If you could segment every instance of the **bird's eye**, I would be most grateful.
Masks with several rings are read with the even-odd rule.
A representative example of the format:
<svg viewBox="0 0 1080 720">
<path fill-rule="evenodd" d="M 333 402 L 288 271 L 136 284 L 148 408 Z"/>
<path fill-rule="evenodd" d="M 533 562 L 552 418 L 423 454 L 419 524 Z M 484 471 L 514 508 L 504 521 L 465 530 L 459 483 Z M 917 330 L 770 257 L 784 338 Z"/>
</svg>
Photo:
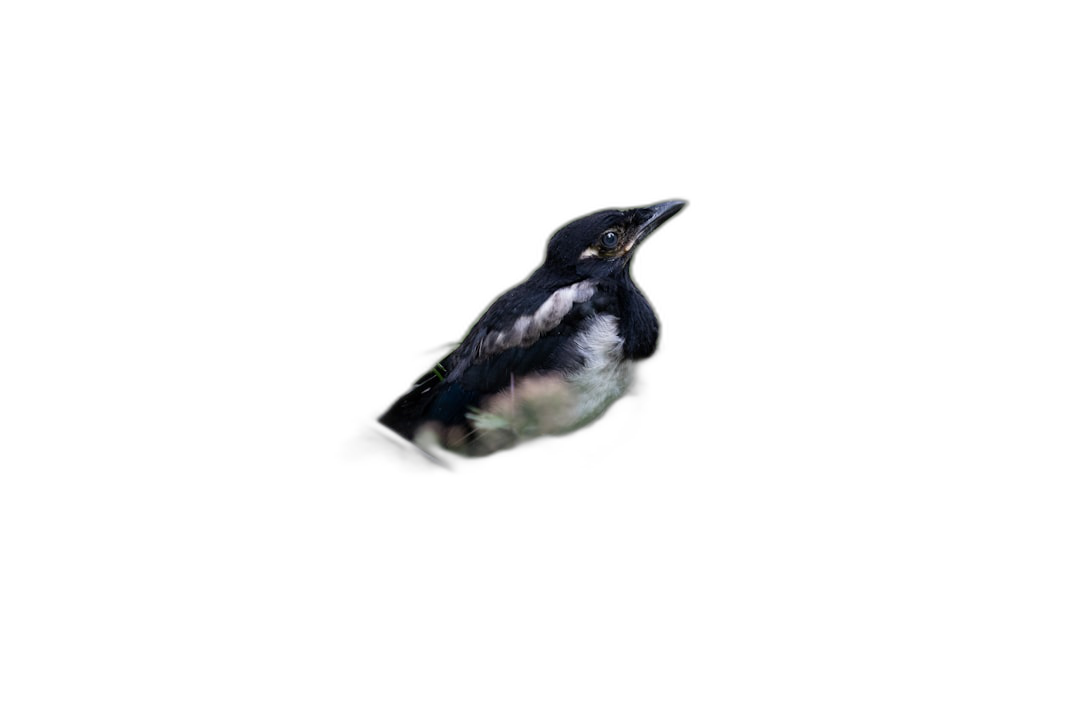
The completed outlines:
<svg viewBox="0 0 1080 720">
<path fill-rule="evenodd" d="M 616 233 L 612 231 L 607 231 L 601 238 L 601 243 L 605 249 L 613 249 L 617 245 L 618 237 Z"/>
</svg>

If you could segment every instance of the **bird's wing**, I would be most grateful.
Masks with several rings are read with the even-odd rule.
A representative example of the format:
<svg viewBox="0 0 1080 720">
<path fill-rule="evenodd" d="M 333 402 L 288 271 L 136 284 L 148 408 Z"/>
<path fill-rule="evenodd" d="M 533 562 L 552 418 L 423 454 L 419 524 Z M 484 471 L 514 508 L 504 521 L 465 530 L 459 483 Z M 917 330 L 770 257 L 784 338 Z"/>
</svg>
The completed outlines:
<svg viewBox="0 0 1080 720">
<path fill-rule="evenodd" d="M 534 293 L 526 301 L 509 293 L 494 304 L 476 324 L 461 345 L 442 362 L 447 371 L 444 380 L 439 383 L 439 395 L 429 411 L 443 423 L 460 421 L 468 409 L 479 405 L 484 397 L 504 390 L 518 379 L 534 374 L 565 369 L 574 365 L 577 361 L 573 346 L 566 340 L 580 329 L 584 320 L 607 307 L 610 297 L 595 281 L 587 280 L 555 288 L 548 295 Z"/>
<path fill-rule="evenodd" d="M 484 397 L 504 390 L 517 378 L 570 366 L 575 360 L 565 340 L 578 330 L 583 320 L 606 307 L 610 297 L 593 280 L 588 280 L 555 288 L 546 296 L 516 288 L 498 299 L 475 324 L 459 346 L 418 379 L 411 391 L 398 400 L 382 418 L 383 422 L 409 438 L 413 429 L 432 419 L 446 426 L 464 423 L 467 411 L 480 405 Z"/>
<path fill-rule="evenodd" d="M 475 345 L 473 361 L 481 361 L 512 349 L 529 347 L 542 337 L 552 332 L 565 320 L 575 305 L 589 301 L 596 293 L 596 281 L 585 280 L 555 289 L 534 311 L 517 314 L 503 314 L 498 325 L 482 326 L 482 333 Z"/>
</svg>

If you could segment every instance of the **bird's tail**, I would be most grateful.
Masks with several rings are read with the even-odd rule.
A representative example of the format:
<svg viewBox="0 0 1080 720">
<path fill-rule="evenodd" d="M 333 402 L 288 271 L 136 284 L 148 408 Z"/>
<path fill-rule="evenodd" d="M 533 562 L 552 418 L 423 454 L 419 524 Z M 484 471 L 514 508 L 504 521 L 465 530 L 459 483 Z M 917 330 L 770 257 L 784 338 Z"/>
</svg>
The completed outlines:
<svg viewBox="0 0 1080 720">
<path fill-rule="evenodd" d="M 436 389 L 441 380 L 441 364 L 420 378 L 411 390 L 401 397 L 385 412 L 378 418 L 379 422 L 405 439 L 412 441 L 415 437 L 418 430 L 428 419 L 428 410 L 437 394 Z"/>
</svg>

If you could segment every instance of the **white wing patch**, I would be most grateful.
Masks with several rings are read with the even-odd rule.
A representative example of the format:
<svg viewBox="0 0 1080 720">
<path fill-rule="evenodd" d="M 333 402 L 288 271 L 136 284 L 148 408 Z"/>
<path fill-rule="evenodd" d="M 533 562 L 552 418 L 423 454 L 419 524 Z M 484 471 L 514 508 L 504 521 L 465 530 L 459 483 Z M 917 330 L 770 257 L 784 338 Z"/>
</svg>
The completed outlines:
<svg viewBox="0 0 1080 720">
<path fill-rule="evenodd" d="M 544 334 L 557 327 L 575 303 L 584 302 L 591 298 L 595 291 L 595 281 L 585 280 L 555 291 L 534 313 L 518 318 L 510 329 L 485 338 L 481 347 L 481 355 L 491 355 L 513 347 L 523 347 L 532 344 Z"/>
</svg>

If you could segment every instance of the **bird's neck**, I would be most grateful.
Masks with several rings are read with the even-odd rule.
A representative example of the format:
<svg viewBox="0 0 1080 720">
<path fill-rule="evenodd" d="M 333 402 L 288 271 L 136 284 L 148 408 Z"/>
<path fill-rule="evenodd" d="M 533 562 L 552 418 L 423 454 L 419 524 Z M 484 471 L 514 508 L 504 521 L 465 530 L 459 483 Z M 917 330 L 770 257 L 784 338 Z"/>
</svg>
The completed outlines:
<svg viewBox="0 0 1080 720">
<path fill-rule="evenodd" d="M 628 263 L 607 272 L 596 272 L 594 267 L 586 270 L 578 266 L 567 266 L 543 264 L 533 274 L 529 279 L 541 285 L 555 287 L 567 285 L 586 280 L 625 286 L 633 288 L 637 287 L 630 274 L 630 267 Z"/>
</svg>

